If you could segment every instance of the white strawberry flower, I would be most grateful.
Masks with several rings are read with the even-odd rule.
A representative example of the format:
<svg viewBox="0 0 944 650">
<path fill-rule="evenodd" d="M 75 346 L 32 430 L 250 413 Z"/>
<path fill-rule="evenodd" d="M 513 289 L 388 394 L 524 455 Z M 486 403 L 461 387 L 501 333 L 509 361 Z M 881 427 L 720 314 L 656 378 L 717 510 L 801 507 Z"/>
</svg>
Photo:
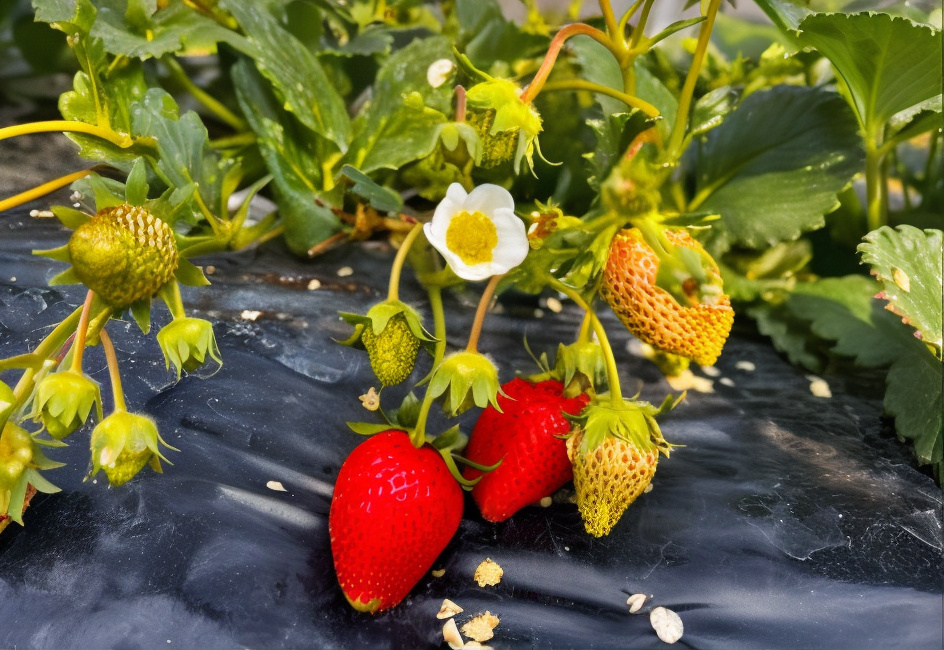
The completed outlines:
<svg viewBox="0 0 944 650">
<path fill-rule="evenodd" d="M 498 185 L 484 184 L 467 193 L 459 183 L 453 183 L 448 189 L 445 197 L 436 208 L 432 220 L 423 227 L 429 241 L 443 256 L 456 275 L 468 281 L 478 281 L 502 274 L 519 265 L 528 254 L 529 245 L 524 224 L 514 213 L 514 200 L 508 191 Z"/>
</svg>

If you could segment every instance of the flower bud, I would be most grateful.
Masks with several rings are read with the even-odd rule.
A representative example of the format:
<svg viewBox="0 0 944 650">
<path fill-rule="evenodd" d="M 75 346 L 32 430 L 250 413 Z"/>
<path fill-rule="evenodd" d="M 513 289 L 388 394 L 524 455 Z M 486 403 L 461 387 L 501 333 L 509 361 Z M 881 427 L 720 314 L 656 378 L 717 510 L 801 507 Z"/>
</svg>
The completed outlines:
<svg viewBox="0 0 944 650">
<path fill-rule="evenodd" d="M 222 362 L 211 323 L 203 319 L 182 317 L 174 320 L 158 332 L 157 339 L 165 358 L 165 362 L 168 369 L 173 365 L 176 370 L 177 378 L 180 379 L 182 371 L 192 372 L 204 364 L 208 355 L 221 366 Z"/>
<path fill-rule="evenodd" d="M 474 405 L 484 409 L 490 403 L 497 411 L 502 412 L 496 400 L 499 389 L 498 372 L 494 363 L 480 353 L 464 351 L 453 354 L 443 360 L 435 372 L 429 386 L 430 395 L 434 398 L 447 394 L 443 407 L 445 413 L 450 416 L 456 416 L 466 411 Z"/>
<path fill-rule="evenodd" d="M 94 404 L 100 419 L 101 415 L 101 396 L 98 384 L 83 374 L 72 370 L 67 370 L 48 375 L 42 379 L 36 389 L 36 416 L 41 420 L 52 437 L 60 440 L 66 437 L 82 426 L 88 418 Z"/>
<path fill-rule="evenodd" d="M 110 415 L 96 426 L 91 435 L 91 449 L 92 469 L 88 477 L 94 476 L 100 470 L 104 470 L 110 484 L 116 487 L 122 485 L 134 476 L 149 462 L 155 471 L 161 472 L 159 459 L 167 460 L 158 450 L 158 442 L 172 449 L 160 437 L 155 422 L 146 416 L 122 411 L 118 411 Z"/>
</svg>

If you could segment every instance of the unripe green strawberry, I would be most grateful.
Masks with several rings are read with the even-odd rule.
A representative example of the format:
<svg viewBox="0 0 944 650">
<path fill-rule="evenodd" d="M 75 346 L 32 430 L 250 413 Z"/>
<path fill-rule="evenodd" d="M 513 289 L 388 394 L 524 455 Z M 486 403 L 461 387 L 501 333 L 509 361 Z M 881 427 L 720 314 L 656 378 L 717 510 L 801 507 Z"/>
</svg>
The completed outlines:
<svg viewBox="0 0 944 650">
<path fill-rule="evenodd" d="M 166 445 L 159 435 L 155 422 L 150 418 L 143 415 L 121 411 L 116 411 L 103 420 L 93 430 L 90 443 L 92 463 L 90 476 L 94 476 L 100 469 L 104 471 L 111 485 L 115 487 L 122 485 L 136 475 L 148 463 L 157 471 L 161 471 L 159 459 L 165 459 L 157 447 L 159 442 Z"/>
<path fill-rule="evenodd" d="M 473 127 L 480 137 L 482 155 L 479 165 L 483 168 L 490 168 L 512 159 L 518 147 L 519 129 L 515 128 L 492 133 L 492 128 L 495 121 L 496 109 L 480 109 L 470 108 L 467 113 L 466 120 Z"/>
<path fill-rule="evenodd" d="M 603 275 L 600 293 L 629 331 L 642 341 L 662 351 L 688 358 L 702 365 L 712 365 L 717 360 L 733 324 L 734 314 L 728 296 L 719 290 L 708 298 L 698 299 L 695 304 L 681 305 L 668 291 L 657 285 L 660 263 L 659 257 L 646 242 L 640 230 L 632 228 L 619 231 L 612 241 Z M 685 231 L 666 230 L 665 235 L 672 245 L 691 249 L 709 259 L 702 246 Z M 714 286 L 720 287 L 721 282 L 717 264 L 706 270 L 710 278 L 716 282 Z"/>
<path fill-rule="evenodd" d="M 102 210 L 75 230 L 69 241 L 68 247 L 75 274 L 86 286 L 97 294 L 108 304 L 119 309 L 152 295 L 174 276 L 179 260 L 178 250 L 172 229 L 164 222 L 142 207 L 125 204 Z"/>
<path fill-rule="evenodd" d="M 421 341 L 411 331 L 404 315 L 400 313 L 390 318 L 381 332 L 375 332 L 371 322 L 366 325 L 361 336 L 361 341 L 367 351 L 372 369 L 383 386 L 389 386 L 397 384 L 408 378 L 413 370 Z"/>
<path fill-rule="evenodd" d="M 626 509 L 649 485 L 655 473 L 658 459 L 658 448 L 654 445 L 647 449 L 641 449 L 632 442 L 609 435 L 594 449 L 581 450 L 584 435 L 581 430 L 567 439 L 567 449 L 572 465 L 578 507 L 588 533 L 597 537 L 606 536 L 619 520 Z"/>
<path fill-rule="evenodd" d="M 27 486 L 23 505 L 15 504 L 20 512 L 9 513 L 12 496 L 17 489 L 23 489 L 22 483 L 26 481 L 25 473 L 33 458 L 33 442 L 29 433 L 11 422 L 6 422 L 0 434 L 0 532 L 14 519 L 20 520 L 20 516 L 32 494 Z"/>
</svg>

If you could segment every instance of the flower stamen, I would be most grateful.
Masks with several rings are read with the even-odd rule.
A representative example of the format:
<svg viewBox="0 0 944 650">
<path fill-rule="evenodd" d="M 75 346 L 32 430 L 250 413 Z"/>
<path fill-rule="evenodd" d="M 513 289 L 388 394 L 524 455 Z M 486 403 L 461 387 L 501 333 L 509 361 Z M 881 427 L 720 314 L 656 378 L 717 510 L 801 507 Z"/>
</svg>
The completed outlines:
<svg viewBox="0 0 944 650">
<path fill-rule="evenodd" d="M 497 229 L 493 222 L 484 214 L 478 211 L 470 212 L 463 210 L 454 216 L 450 222 L 446 234 L 446 244 L 451 251 L 460 257 L 466 265 L 473 265 L 491 262 L 493 258 L 492 253 L 498 243 Z"/>
</svg>

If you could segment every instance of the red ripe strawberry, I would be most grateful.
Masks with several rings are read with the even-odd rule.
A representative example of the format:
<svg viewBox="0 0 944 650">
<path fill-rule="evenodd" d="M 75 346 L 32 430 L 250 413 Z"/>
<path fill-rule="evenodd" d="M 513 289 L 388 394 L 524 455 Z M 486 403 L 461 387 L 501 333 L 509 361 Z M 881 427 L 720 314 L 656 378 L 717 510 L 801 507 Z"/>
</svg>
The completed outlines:
<svg viewBox="0 0 944 650">
<path fill-rule="evenodd" d="M 504 397 L 500 392 L 497 399 L 502 412 L 489 405 L 481 414 L 473 430 L 464 454 L 467 459 L 486 466 L 502 461 L 497 468 L 485 474 L 471 492 L 485 519 L 495 522 L 504 521 L 520 509 L 550 495 L 573 478 L 564 438 L 558 438 L 571 430 L 571 424 L 562 413 L 577 415 L 590 400 L 585 394 L 570 398 L 563 398 L 564 384 L 553 379 L 533 383 L 517 378 L 503 385 Z M 483 473 L 468 466 L 463 473 L 465 478 L 474 479 Z"/>
<path fill-rule="evenodd" d="M 389 430 L 374 435 L 354 449 L 341 467 L 335 487 L 329 515 L 329 531 L 333 558 L 338 580 L 347 600 L 358 611 L 377 612 L 396 606 L 426 573 L 457 531 L 463 511 L 463 491 L 438 451 L 429 445 L 416 449 L 404 431 Z"/>
</svg>

